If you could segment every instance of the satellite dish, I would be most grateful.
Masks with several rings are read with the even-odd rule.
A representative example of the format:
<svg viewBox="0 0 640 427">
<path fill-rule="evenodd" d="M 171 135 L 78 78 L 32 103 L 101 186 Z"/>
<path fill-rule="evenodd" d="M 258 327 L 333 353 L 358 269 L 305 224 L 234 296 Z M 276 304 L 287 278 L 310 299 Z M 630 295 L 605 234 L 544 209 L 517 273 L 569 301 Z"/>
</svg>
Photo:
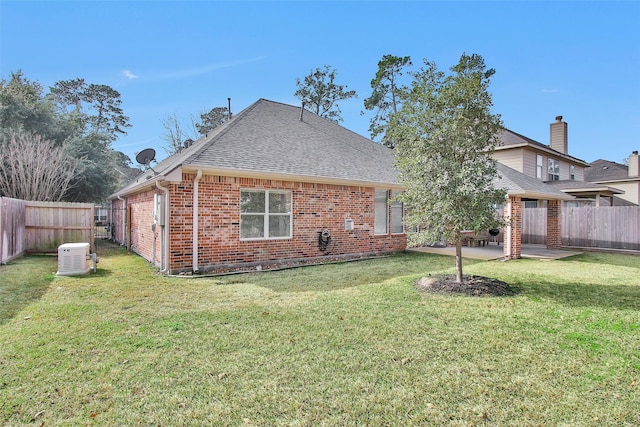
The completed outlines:
<svg viewBox="0 0 640 427">
<path fill-rule="evenodd" d="M 155 156 L 156 152 L 153 148 L 148 148 L 143 150 L 136 155 L 136 161 L 140 164 L 148 167 L 151 162 L 151 161 L 155 160 Z"/>
</svg>

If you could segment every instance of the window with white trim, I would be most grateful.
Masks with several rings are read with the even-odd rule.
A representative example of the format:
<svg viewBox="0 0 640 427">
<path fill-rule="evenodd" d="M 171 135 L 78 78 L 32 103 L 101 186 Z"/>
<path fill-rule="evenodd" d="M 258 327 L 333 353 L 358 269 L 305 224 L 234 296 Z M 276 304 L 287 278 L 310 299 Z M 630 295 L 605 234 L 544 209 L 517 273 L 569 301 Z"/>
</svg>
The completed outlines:
<svg viewBox="0 0 640 427">
<path fill-rule="evenodd" d="M 278 239 L 291 238 L 292 232 L 292 213 L 291 192 L 282 190 L 266 190 L 242 189 L 240 197 L 240 240 Z"/>
<path fill-rule="evenodd" d="M 543 162 L 543 156 L 539 154 L 537 154 L 536 159 L 536 177 L 541 180 L 543 180 L 543 169 L 544 171 Z"/>
<path fill-rule="evenodd" d="M 570 165 L 570 178 L 571 180 L 575 180 L 575 167 L 574 165 Z"/>
<path fill-rule="evenodd" d="M 400 234 L 404 233 L 404 204 L 400 201 L 393 200 L 391 204 L 391 234 Z M 393 197 L 397 194 L 392 194 Z"/>
<path fill-rule="evenodd" d="M 374 233 L 378 235 L 388 234 L 388 190 L 375 190 L 375 199 L 374 222 Z"/>
<path fill-rule="evenodd" d="M 560 162 L 556 159 L 549 158 L 548 161 L 548 181 L 556 181 L 560 179 Z"/>
</svg>

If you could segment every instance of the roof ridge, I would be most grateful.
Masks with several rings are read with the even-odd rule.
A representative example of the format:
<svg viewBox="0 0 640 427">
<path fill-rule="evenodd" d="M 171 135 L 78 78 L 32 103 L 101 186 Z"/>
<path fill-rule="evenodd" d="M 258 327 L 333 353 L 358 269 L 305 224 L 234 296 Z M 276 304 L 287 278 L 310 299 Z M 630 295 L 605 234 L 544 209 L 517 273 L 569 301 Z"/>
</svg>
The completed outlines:
<svg viewBox="0 0 640 427">
<path fill-rule="evenodd" d="M 193 161 L 206 149 L 213 145 L 219 139 L 231 130 L 238 122 L 241 118 L 245 116 L 251 111 L 262 101 L 266 101 L 265 99 L 260 98 L 249 106 L 240 111 L 240 113 L 224 123 L 220 126 L 212 130 L 212 135 L 206 135 L 202 137 L 210 138 L 200 143 L 198 149 L 188 156 L 183 159 L 182 163 L 185 163 Z"/>
</svg>

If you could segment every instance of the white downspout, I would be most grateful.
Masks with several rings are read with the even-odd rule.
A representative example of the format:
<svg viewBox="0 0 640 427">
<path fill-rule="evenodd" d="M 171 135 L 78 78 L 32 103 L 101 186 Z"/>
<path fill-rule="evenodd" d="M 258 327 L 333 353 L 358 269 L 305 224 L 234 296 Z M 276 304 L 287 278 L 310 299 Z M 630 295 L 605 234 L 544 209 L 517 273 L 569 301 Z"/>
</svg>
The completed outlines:
<svg viewBox="0 0 640 427">
<path fill-rule="evenodd" d="M 124 206 L 123 213 L 123 241 L 124 245 L 127 250 L 131 250 L 130 249 L 128 242 L 128 234 L 127 230 L 128 226 L 127 222 L 128 220 L 127 203 L 127 199 L 122 198 L 118 193 L 117 198 L 122 201 L 123 201 Z M 113 206 L 112 208 L 112 217 L 113 215 Z"/>
<path fill-rule="evenodd" d="M 198 260 L 198 233 L 199 203 L 198 199 L 199 187 L 199 182 L 202 176 L 202 171 L 198 170 L 195 179 L 194 177 L 193 192 L 193 235 L 192 239 L 193 243 L 192 254 L 193 254 L 192 269 L 193 273 L 199 273 Z"/>
<path fill-rule="evenodd" d="M 170 221 L 169 214 L 169 189 L 160 185 L 159 181 L 156 181 L 156 185 L 158 189 L 164 191 L 165 195 L 164 207 L 165 211 L 164 218 L 163 231 L 161 246 L 161 273 L 170 273 L 169 263 L 170 239 L 169 232 L 170 228 L 166 223 Z"/>
<path fill-rule="evenodd" d="M 511 260 L 512 252 L 512 201 L 508 196 L 507 199 L 508 206 L 507 211 L 508 221 L 507 225 L 506 242 L 505 246 L 506 248 L 506 258 Z"/>
</svg>

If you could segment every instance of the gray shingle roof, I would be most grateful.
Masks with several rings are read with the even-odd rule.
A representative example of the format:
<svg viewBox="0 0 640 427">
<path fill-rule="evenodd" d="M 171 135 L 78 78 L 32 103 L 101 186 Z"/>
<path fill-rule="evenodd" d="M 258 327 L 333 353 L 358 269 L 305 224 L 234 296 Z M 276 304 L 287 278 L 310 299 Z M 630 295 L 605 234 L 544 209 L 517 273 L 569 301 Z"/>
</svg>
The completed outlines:
<svg viewBox="0 0 640 427">
<path fill-rule="evenodd" d="M 559 190 L 570 193 L 576 193 L 588 191 L 595 192 L 617 194 L 621 194 L 625 192 L 604 185 L 596 184 L 592 182 L 572 180 L 560 180 L 556 181 L 546 181 L 545 184 L 549 185 Z"/>
<path fill-rule="evenodd" d="M 504 150 L 509 148 L 512 146 L 519 146 L 526 145 L 555 155 L 585 166 L 589 166 L 585 161 L 567 154 L 565 154 L 553 149 L 548 145 L 544 144 L 522 135 L 508 129 L 504 129 L 500 134 L 500 143 L 496 148 L 496 150 Z"/>
<path fill-rule="evenodd" d="M 393 166 L 394 158 L 392 150 L 365 138 L 335 123 L 305 110 L 300 121 L 301 108 L 261 99 L 233 119 L 227 128 L 206 142 L 206 147 L 188 158 L 185 163 L 194 166 L 214 166 L 231 169 L 279 173 L 322 178 L 330 178 L 379 183 L 397 183 L 397 173 Z"/>
<path fill-rule="evenodd" d="M 305 110 L 300 121 L 301 108 L 259 98 L 259 100 L 179 153 L 172 155 L 153 167 L 158 176 L 166 175 L 180 166 L 185 169 L 221 170 L 237 176 L 259 174 L 275 175 L 321 182 L 325 180 L 355 182 L 385 186 L 398 184 L 398 174 L 394 166 L 394 155 L 392 150 L 355 133 L 331 121 Z M 121 192 L 142 185 L 143 176 L 139 183 L 134 182 Z"/>
<path fill-rule="evenodd" d="M 493 182 L 496 188 L 502 188 L 506 190 L 509 195 L 518 196 L 526 198 L 530 198 L 556 200 L 570 200 L 575 197 L 568 195 L 561 191 L 543 182 L 519 172 L 501 163 L 497 163 L 497 168 L 499 177 L 495 178 Z"/>
<path fill-rule="evenodd" d="M 590 163 L 591 167 L 585 170 L 585 181 L 595 182 L 615 180 L 628 178 L 628 167 L 622 164 L 601 159 L 599 159 Z"/>
</svg>

